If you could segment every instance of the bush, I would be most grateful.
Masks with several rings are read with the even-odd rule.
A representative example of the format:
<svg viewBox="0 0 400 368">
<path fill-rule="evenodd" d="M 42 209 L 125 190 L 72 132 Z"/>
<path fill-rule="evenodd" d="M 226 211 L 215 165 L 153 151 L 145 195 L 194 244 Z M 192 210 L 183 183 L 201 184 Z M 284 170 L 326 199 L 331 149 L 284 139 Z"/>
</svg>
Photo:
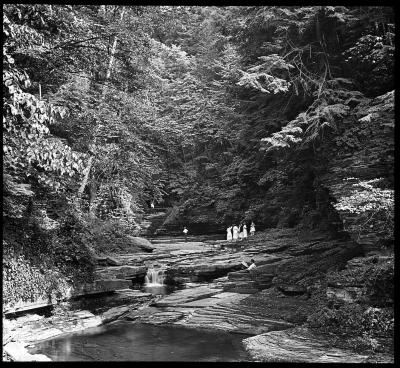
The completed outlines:
<svg viewBox="0 0 400 368">
<path fill-rule="evenodd" d="M 362 336 L 372 338 L 379 338 L 377 337 L 388 338 L 393 337 L 394 329 L 394 316 L 392 308 L 375 308 L 362 306 L 358 304 L 337 303 L 333 305 L 325 307 L 316 311 L 307 318 L 307 323 L 308 327 L 327 333 L 333 333 L 346 336 L 350 338 L 358 337 Z"/>
<path fill-rule="evenodd" d="M 390 260 L 374 265 L 367 271 L 366 275 L 367 275 L 364 286 L 366 294 L 373 305 L 378 306 L 392 305 L 394 298 L 394 260 L 392 257 Z"/>
<path fill-rule="evenodd" d="M 137 236 L 140 228 L 136 225 L 119 219 L 99 220 L 101 219 L 92 219 L 88 221 L 87 229 L 82 236 L 82 240 L 86 245 L 94 250 L 98 253 L 105 252 L 105 253 L 123 250 L 130 242 L 129 236 Z"/>
<path fill-rule="evenodd" d="M 376 256 L 364 258 L 363 263 L 356 267 L 352 267 L 339 272 L 330 272 L 327 276 L 327 282 L 330 284 L 354 285 L 363 287 L 363 299 L 366 304 L 377 307 L 384 307 L 393 305 L 394 293 L 394 257 L 381 259 Z"/>
<path fill-rule="evenodd" d="M 4 233 L 3 242 L 3 303 L 13 305 L 20 301 L 25 302 L 32 302 L 40 298 L 53 301 L 63 298 L 72 284 L 92 281 L 94 266 L 91 253 L 81 239 L 81 233 L 62 227 L 57 230 L 43 231 L 34 220 L 31 224 L 24 220 L 15 220 L 6 222 L 3 228 Z"/>
</svg>

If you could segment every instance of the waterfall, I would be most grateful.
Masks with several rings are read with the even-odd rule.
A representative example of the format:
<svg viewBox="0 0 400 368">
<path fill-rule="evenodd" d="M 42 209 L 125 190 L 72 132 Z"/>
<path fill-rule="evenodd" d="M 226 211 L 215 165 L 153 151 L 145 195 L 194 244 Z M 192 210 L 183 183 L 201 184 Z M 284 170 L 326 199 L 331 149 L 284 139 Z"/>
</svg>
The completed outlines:
<svg viewBox="0 0 400 368">
<path fill-rule="evenodd" d="M 161 269 L 149 268 L 145 277 L 145 286 L 160 286 L 164 285 L 165 274 L 165 270 Z"/>
</svg>

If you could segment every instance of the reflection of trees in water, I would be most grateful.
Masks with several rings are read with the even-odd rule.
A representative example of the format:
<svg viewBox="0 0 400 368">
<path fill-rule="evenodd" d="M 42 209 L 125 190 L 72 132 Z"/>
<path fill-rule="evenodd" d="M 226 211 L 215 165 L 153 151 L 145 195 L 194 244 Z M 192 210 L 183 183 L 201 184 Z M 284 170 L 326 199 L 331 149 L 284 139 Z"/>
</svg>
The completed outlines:
<svg viewBox="0 0 400 368">
<path fill-rule="evenodd" d="M 241 338 L 228 333 L 205 331 L 183 328 L 176 326 L 159 326 L 147 325 L 141 326 L 122 323 L 90 329 L 89 334 L 83 332 L 59 339 L 51 340 L 44 342 L 37 347 L 41 353 L 49 355 L 53 360 L 62 361 L 130 361 L 183 361 L 237 361 L 246 359 L 247 354 L 241 346 Z"/>
</svg>

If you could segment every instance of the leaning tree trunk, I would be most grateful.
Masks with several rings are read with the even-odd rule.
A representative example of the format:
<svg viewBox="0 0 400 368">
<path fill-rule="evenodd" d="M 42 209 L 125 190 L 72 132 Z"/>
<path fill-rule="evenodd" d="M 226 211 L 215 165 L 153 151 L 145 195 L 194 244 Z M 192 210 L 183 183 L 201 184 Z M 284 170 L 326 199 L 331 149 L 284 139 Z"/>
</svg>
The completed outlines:
<svg viewBox="0 0 400 368">
<path fill-rule="evenodd" d="M 84 179 L 83 177 L 78 193 L 77 204 L 79 211 L 81 208 L 81 200 L 85 189 L 89 181 L 91 169 L 92 169 L 97 149 L 96 145 L 97 141 L 97 136 L 99 132 L 100 128 L 100 124 L 98 122 L 95 129 L 93 141 L 92 145 L 93 147 L 92 154 L 88 160 L 88 164 L 84 171 Z M 107 91 L 108 83 L 109 78 L 110 78 L 115 56 L 118 39 L 117 35 L 115 35 L 114 38 L 105 80 L 102 91 L 102 96 L 101 101 L 104 101 L 105 96 Z M 96 207 L 95 204 L 95 200 L 96 194 L 94 189 L 92 188 L 90 197 L 91 197 L 89 209 L 89 214 L 94 215 Z M 120 16 L 120 21 L 122 21 L 124 16 L 125 11 L 125 7 L 123 7 Z"/>
</svg>

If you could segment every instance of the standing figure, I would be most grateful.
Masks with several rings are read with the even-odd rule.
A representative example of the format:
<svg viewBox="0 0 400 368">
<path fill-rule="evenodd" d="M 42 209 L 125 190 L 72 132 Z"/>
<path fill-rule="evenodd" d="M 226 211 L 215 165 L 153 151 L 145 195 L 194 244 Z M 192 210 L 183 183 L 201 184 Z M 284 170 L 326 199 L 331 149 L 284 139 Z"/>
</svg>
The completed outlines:
<svg viewBox="0 0 400 368">
<path fill-rule="evenodd" d="M 243 238 L 247 238 L 248 236 L 247 230 L 247 226 L 245 223 L 243 226 Z"/>
<path fill-rule="evenodd" d="M 231 226 L 227 228 L 227 241 L 232 241 L 232 226 Z"/>
<path fill-rule="evenodd" d="M 153 210 L 155 208 L 154 201 L 152 201 L 150 205 Z"/>
<path fill-rule="evenodd" d="M 243 225 L 244 224 L 240 223 L 239 228 L 239 239 L 240 241 L 243 240 Z"/>
<path fill-rule="evenodd" d="M 254 222 L 252 222 L 250 228 L 250 235 L 252 235 L 252 237 L 255 233 L 255 226 Z"/>
<path fill-rule="evenodd" d="M 238 235 L 239 229 L 235 224 L 232 229 L 233 233 L 233 240 L 236 241 L 238 240 Z"/>
<path fill-rule="evenodd" d="M 184 226 L 183 232 L 185 237 L 185 241 L 187 241 L 187 237 L 188 229 L 185 227 Z"/>
</svg>

